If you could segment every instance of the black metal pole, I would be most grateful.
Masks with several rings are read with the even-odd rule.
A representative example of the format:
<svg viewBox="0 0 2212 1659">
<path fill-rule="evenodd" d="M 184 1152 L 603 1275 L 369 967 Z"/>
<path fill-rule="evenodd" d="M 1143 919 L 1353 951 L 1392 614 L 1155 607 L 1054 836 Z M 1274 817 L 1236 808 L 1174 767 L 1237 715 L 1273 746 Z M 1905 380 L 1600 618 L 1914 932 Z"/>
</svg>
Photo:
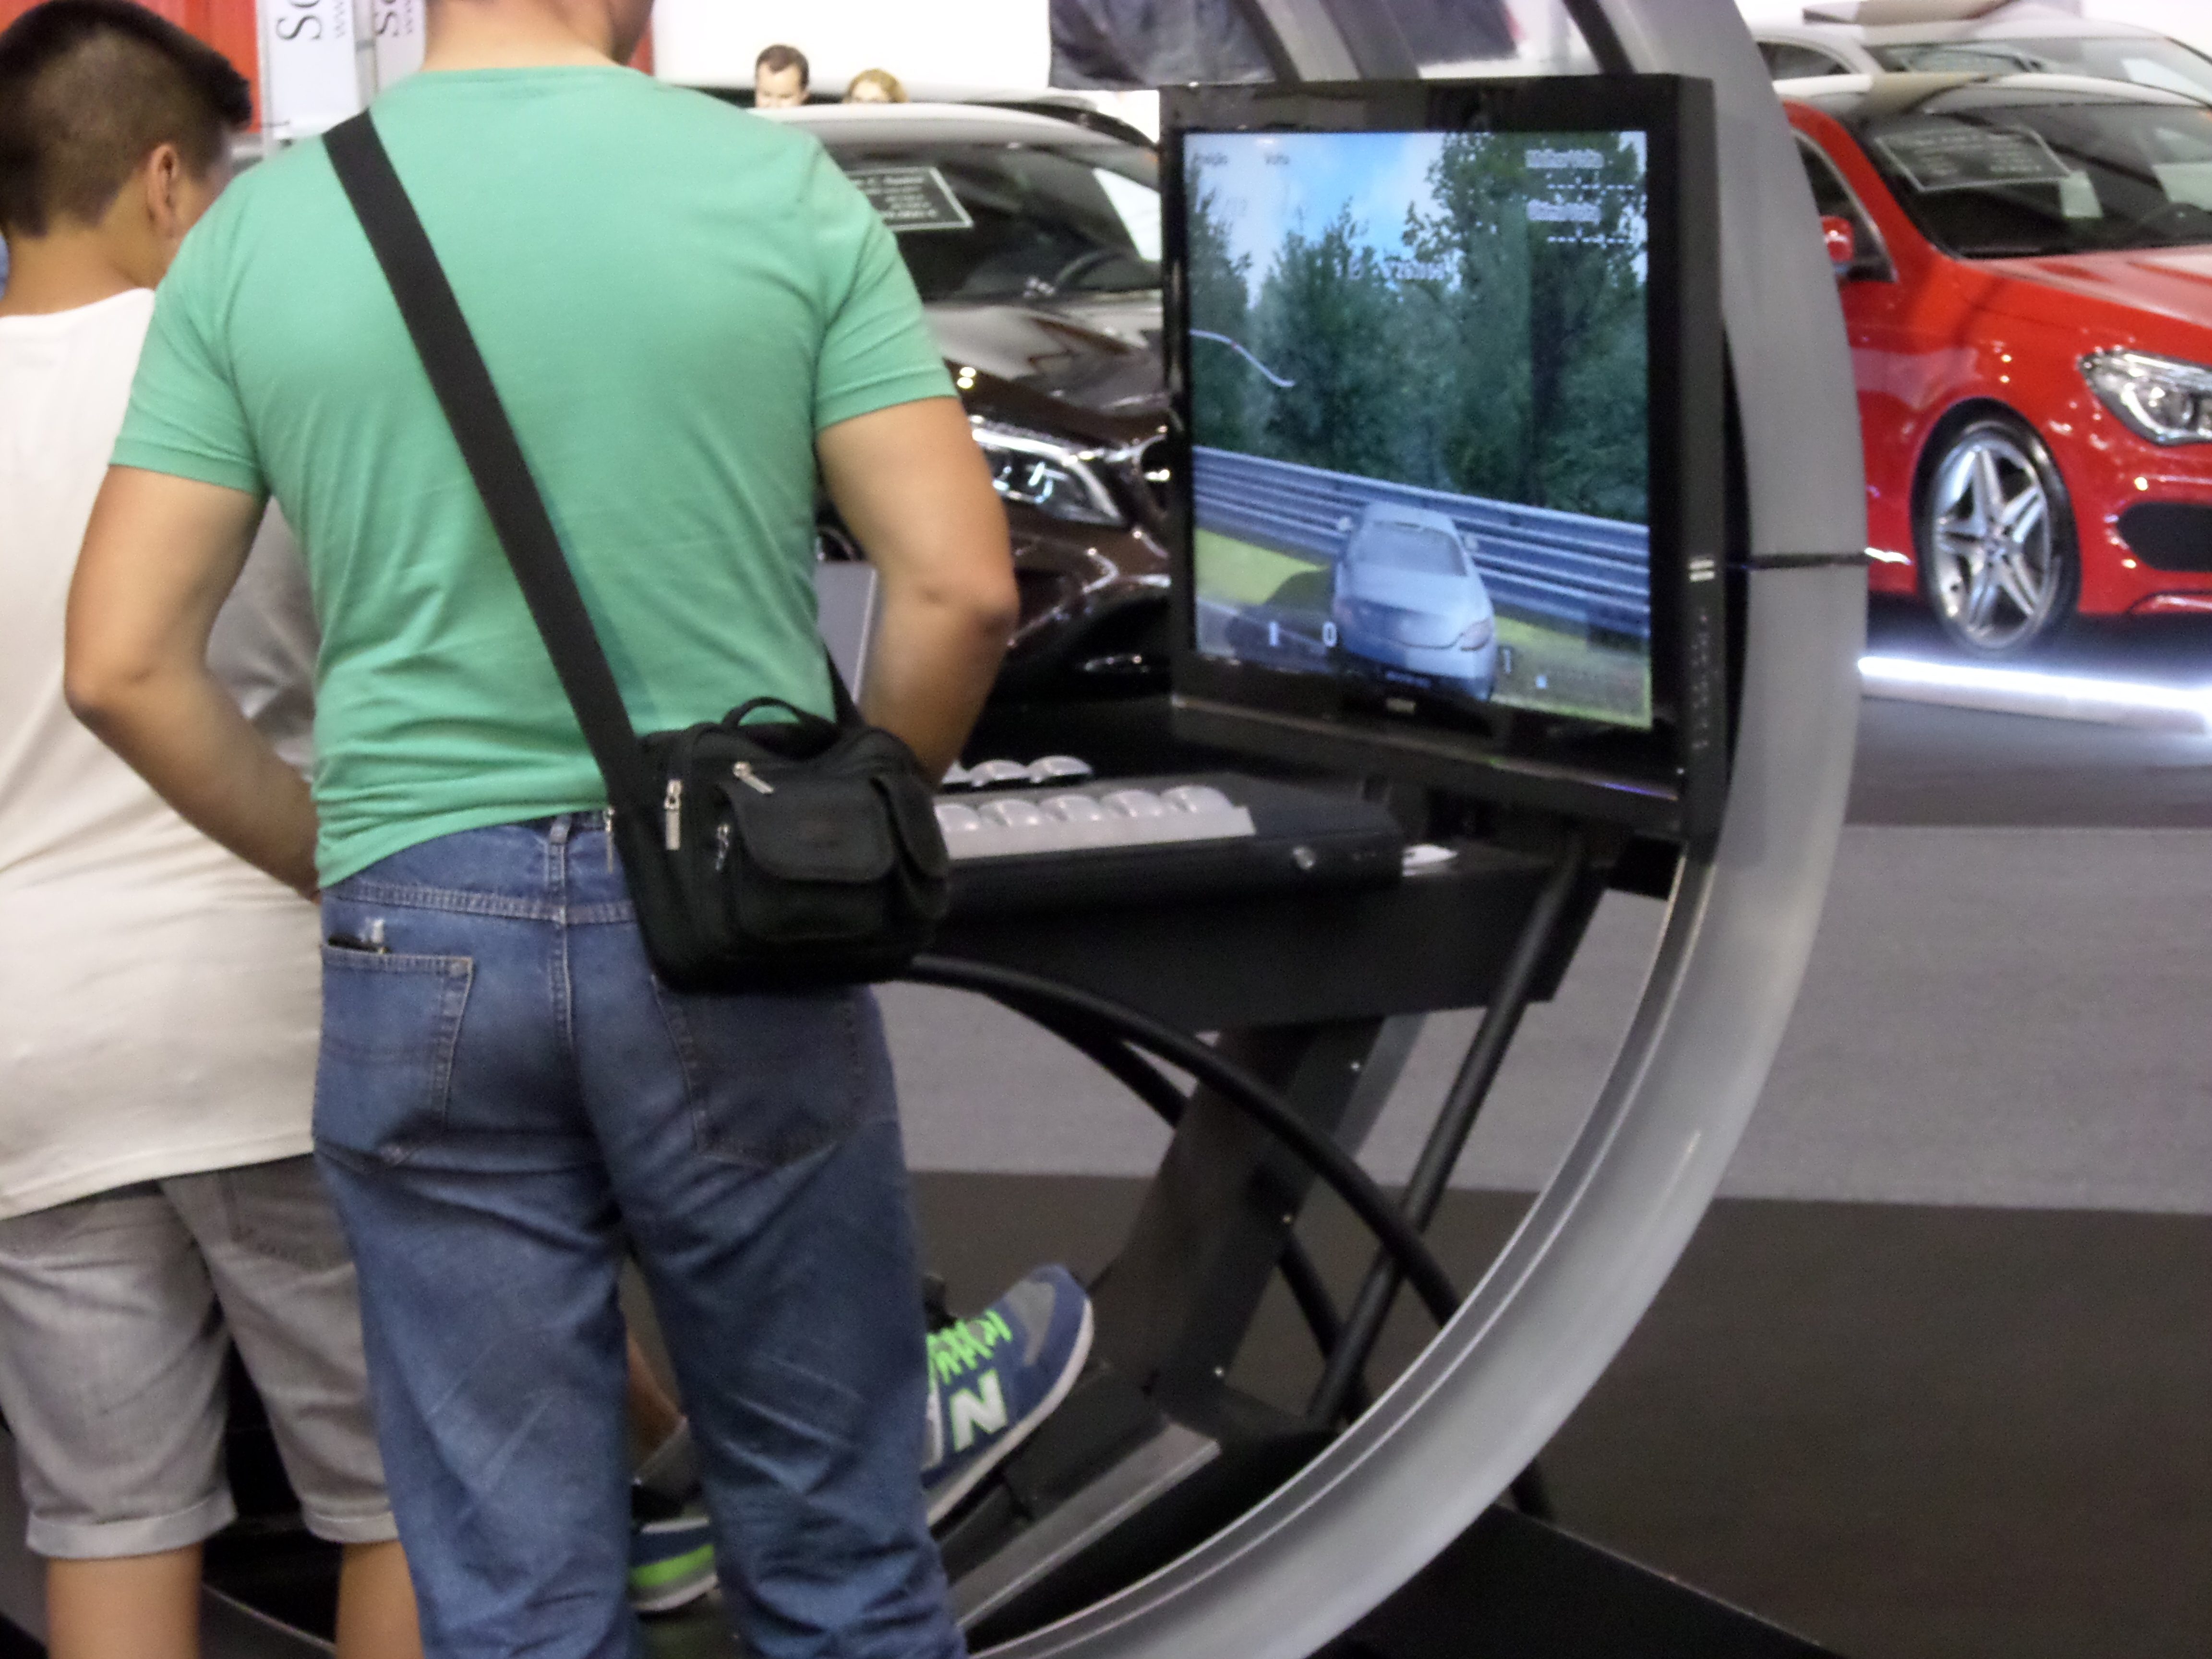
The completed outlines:
<svg viewBox="0 0 2212 1659">
<path fill-rule="evenodd" d="M 1532 994 L 1540 972 L 1585 868 L 1587 854 L 1583 836 L 1573 834 L 1516 938 L 1513 951 L 1406 1189 L 1401 1211 L 1417 1231 L 1429 1225 Z M 1377 1255 L 1345 1322 L 1343 1339 L 1333 1352 L 1310 1404 L 1309 1414 L 1316 1423 L 1334 1423 L 1356 1390 L 1402 1279 L 1389 1255 Z"/>
</svg>

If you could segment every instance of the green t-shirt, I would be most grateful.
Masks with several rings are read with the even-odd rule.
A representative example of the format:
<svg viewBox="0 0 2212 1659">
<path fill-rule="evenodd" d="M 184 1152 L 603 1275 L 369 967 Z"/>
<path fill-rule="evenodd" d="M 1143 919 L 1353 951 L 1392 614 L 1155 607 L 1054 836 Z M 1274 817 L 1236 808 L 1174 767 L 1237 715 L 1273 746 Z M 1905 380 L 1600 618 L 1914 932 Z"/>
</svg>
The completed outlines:
<svg viewBox="0 0 2212 1659">
<path fill-rule="evenodd" d="M 952 391 L 891 234 L 812 137 L 611 66 L 419 74 L 378 101 L 376 125 L 452 280 L 548 503 L 635 726 L 643 732 L 713 719 L 755 695 L 829 709 L 811 579 L 817 432 L 840 421 Z M 410 845 L 457 830 L 603 806 L 605 792 L 372 253 L 319 144 L 301 145 L 243 175 L 187 239 L 160 294 L 115 462 L 276 498 L 302 541 L 322 632 L 316 736 L 320 877 L 329 884 Z"/>
</svg>

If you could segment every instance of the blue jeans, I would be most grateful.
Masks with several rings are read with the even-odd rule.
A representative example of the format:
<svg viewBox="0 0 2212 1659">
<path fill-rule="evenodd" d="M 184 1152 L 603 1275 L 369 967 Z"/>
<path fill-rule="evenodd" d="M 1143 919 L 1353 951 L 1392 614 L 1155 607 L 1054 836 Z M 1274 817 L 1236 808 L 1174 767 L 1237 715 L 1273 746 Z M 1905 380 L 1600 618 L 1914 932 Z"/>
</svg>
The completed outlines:
<svg viewBox="0 0 2212 1659">
<path fill-rule="evenodd" d="M 859 988 L 795 995 L 699 996 L 671 993 L 650 972 L 620 871 L 596 814 L 439 837 L 388 858 L 325 894 L 325 1021 L 315 1110 L 317 1153 L 356 1256 L 378 1433 L 433 1655 L 632 1659 L 641 1647 L 625 1594 L 629 1510 L 618 1266 L 633 1251 L 649 1285 L 695 1431 L 734 1624 L 759 1659 L 956 1659 L 963 1653 L 917 1483 L 926 1382 L 918 1264 L 888 1056 L 872 996 Z"/>
</svg>

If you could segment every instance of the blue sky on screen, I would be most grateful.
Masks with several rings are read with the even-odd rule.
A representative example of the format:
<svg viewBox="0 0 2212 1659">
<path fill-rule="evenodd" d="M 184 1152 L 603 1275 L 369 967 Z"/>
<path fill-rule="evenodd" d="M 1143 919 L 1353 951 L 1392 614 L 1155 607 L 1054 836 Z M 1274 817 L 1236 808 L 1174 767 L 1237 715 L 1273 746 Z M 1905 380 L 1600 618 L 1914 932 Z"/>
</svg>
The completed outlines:
<svg viewBox="0 0 2212 1659">
<path fill-rule="evenodd" d="M 1442 149 L 1443 135 L 1434 133 L 1333 133 L 1329 134 L 1205 134 L 1188 141 L 1202 187 L 1216 191 L 1235 253 L 1251 257 L 1248 277 L 1255 300 L 1287 230 L 1315 236 L 1348 204 L 1364 241 L 1386 258 L 1404 256 L 1402 233 L 1409 207 L 1428 215 L 1437 210 L 1427 173 Z"/>
<path fill-rule="evenodd" d="M 1234 253 L 1249 257 L 1248 282 L 1255 301 L 1287 230 L 1315 236 L 1348 205 L 1361 240 L 1385 258 L 1407 258 L 1403 233 L 1409 208 L 1425 217 L 1438 210 L 1429 174 L 1447 137 L 1439 133 L 1341 133 L 1200 134 L 1188 139 L 1193 174 L 1199 188 L 1214 191 Z M 1646 137 L 1640 132 L 1586 137 L 1644 150 Z M 1563 144 L 1579 137 L 1562 134 Z"/>
</svg>

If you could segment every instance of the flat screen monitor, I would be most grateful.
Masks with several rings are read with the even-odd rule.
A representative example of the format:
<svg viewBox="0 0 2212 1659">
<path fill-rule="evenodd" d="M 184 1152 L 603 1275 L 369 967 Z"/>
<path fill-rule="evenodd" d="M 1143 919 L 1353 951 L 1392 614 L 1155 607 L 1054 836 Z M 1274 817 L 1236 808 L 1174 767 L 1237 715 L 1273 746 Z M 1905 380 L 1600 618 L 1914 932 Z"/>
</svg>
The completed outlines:
<svg viewBox="0 0 2212 1659">
<path fill-rule="evenodd" d="M 1169 362 L 1178 459 L 1176 727 L 1188 736 L 1314 763 L 1392 775 L 1690 841 L 1711 833 L 1725 787 L 1723 426 L 1712 103 L 1707 85 L 1672 76 L 1175 90 L 1164 101 Z"/>
</svg>

